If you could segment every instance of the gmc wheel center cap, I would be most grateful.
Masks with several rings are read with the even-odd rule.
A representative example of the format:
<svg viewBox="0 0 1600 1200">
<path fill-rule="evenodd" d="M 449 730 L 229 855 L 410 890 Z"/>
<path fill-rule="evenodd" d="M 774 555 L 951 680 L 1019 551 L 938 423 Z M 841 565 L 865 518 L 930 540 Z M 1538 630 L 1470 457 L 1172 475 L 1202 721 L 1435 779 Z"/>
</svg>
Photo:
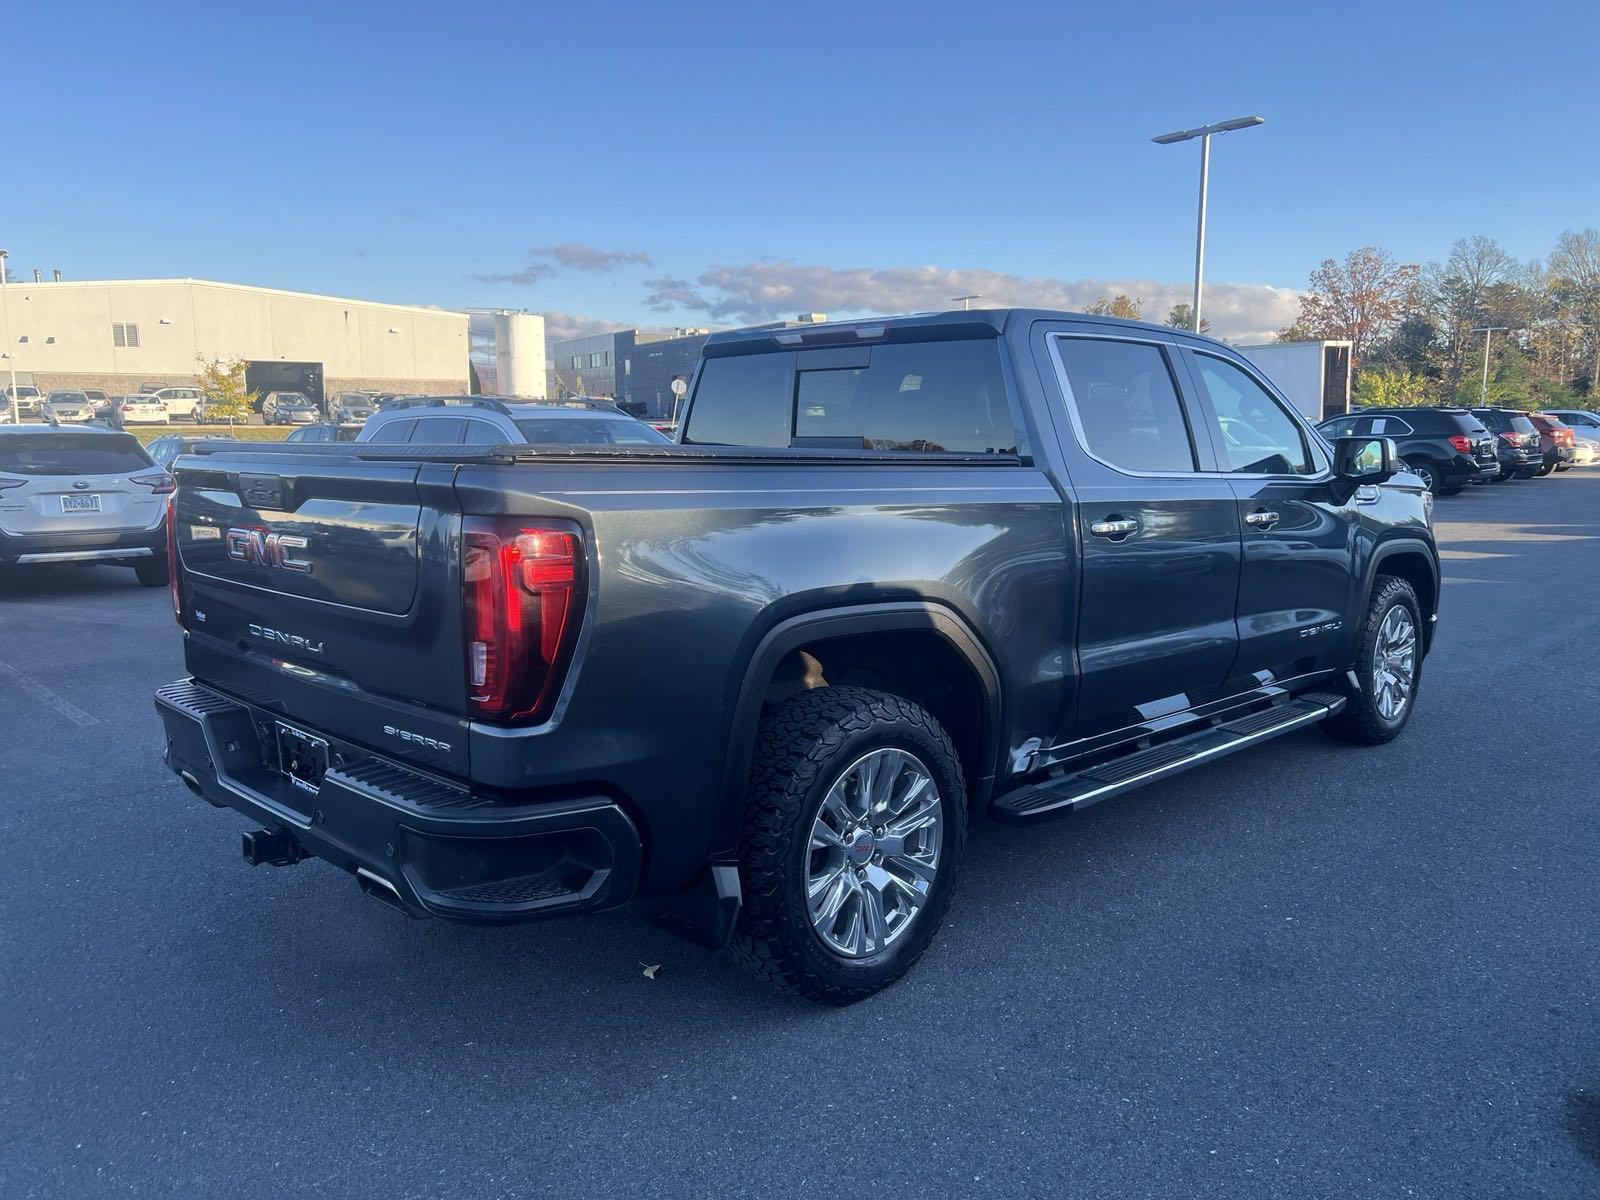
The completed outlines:
<svg viewBox="0 0 1600 1200">
<path fill-rule="evenodd" d="M 853 836 L 846 849 L 846 854 L 851 863 L 857 866 L 863 866 L 870 862 L 876 848 L 875 838 L 869 829 L 861 829 Z"/>
</svg>

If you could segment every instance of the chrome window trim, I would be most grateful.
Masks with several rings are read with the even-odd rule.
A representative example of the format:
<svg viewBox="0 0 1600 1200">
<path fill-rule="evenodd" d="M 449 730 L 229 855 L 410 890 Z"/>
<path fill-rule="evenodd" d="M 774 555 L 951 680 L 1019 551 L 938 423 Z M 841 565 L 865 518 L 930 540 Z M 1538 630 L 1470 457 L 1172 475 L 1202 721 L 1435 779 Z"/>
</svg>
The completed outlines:
<svg viewBox="0 0 1600 1200">
<path fill-rule="evenodd" d="M 1302 435 L 1306 451 L 1312 462 L 1313 471 L 1305 473 L 1274 473 L 1219 470 L 1219 474 L 1252 480 L 1278 480 L 1308 483 L 1329 482 L 1333 477 L 1331 458 L 1322 453 L 1323 442 L 1320 436 L 1305 436 L 1315 432 L 1302 415 L 1283 395 L 1252 367 L 1242 361 L 1211 350 L 1187 346 L 1192 355 L 1210 357 L 1229 364 L 1239 369 L 1251 379 L 1276 403 Z M 1204 390 L 1203 380 L 1196 379 L 1197 386 Z M 1212 403 L 1207 392 L 1207 404 Z"/>
<path fill-rule="evenodd" d="M 1198 469 L 1198 448 L 1187 399 L 1171 352 L 1177 344 L 1169 339 L 1109 333 L 1052 330 L 1045 333 L 1058 386 L 1065 400 L 1070 425 L 1079 447 L 1091 460 L 1121 475 L 1134 478 L 1167 479 L 1215 479 L 1224 476 L 1222 472 Z M 1194 471 L 1159 471 L 1139 470 L 1118 465 L 1099 456 L 1088 444 L 1074 393 L 1067 375 L 1058 342 L 1068 338 L 1082 340 L 1115 341 L 1149 346 L 1161 353 L 1171 379 L 1190 441 L 1191 454 L 1197 464 Z"/>
</svg>

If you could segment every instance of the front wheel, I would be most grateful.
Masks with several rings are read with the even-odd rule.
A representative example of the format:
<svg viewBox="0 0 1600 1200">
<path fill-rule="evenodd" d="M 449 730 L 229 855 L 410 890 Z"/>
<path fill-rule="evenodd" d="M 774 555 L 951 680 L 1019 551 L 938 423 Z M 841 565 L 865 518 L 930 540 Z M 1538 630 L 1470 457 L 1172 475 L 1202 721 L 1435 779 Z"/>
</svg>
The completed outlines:
<svg viewBox="0 0 1600 1200">
<path fill-rule="evenodd" d="M 947 734 L 926 710 L 896 695 L 855 687 L 824 687 L 805 692 L 769 710 L 760 727 L 740 845 L 740 871 L 745 903 L 731 948 L 743 966 L 768 984 L 822 1003 L 844 1005 L 868 997 L 901 977 L 926 950 L 950 902 L 964 848 L 967 797 L 959 759 Z"/>
<path fill-rule="evenodd" d="M 1554 469 L 1554 464 L 1545 464 L 1537 469 L 1536 474 L 1540 477 L 1545 477 L 1551 474 Z"/>
<path fill-rule="evenodd" d="M 1370 745 L 1382 744 L 1398 736 L 1410 718 L 1420 681 L 1422 661 L 1422 613 L 1414 590 L 1406 580 L 1393 576 L 1379 576 L 1361 631 L 1356 671 L 1359 687 L 1340 714 L 1321 723 L 1324 732 L 1339 739 Z"/>
</svg>

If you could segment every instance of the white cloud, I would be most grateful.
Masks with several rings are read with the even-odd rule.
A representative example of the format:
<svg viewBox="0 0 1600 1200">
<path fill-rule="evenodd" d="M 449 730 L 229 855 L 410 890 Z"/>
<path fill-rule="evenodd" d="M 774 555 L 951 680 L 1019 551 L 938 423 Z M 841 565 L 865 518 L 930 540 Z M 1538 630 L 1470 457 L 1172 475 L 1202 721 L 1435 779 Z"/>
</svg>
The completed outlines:
<svg viewBox="0 0 1600 1200">
<path fill-rule="evenodd" d="M 815 310 L 837 315 L 947 310 L 953 297 L 976 294 L 982 297 L 974 305 L 985 307 L 1023 306 L 1081 311 L 1102 297 L 1123 293 L 1143 301 L 1146 320 L 1163 321 L 1172 305 L 1190 300 L 1192 284 L 1128 278 L 1071 280 L 1046 276 L 1028 277 L 983 269 L 938 267 L 840 268 L 765 260 L 746 265 L 710 267 L 693 282 L 674 278 L 650 279 L 646 305 L 657 311 L 680 309 L 702 312 L 716 320 L 755 324 Z M 1265 284 L 1219 282 L 1207 284 L 1203 310 L 1214 334 L 1241 343 L 1265 339 L 1297 318 L 1300 292 Z"/>
</svg>

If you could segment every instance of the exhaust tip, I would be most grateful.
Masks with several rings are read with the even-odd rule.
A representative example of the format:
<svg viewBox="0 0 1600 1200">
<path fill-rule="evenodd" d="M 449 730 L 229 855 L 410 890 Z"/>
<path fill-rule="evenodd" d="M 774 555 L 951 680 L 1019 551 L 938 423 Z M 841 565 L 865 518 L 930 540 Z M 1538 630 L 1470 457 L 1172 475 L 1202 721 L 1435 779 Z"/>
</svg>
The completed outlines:
<svg viewBox="0 0 1600 1200">
<path fill-rule="evenodd" d="M 365 894 L 408 915 L 413 915 L 404 903 L 396 886 L 390 881 L 364 867 L 358 867 L 356 873 L 358 884 Z"/>
</svg>

